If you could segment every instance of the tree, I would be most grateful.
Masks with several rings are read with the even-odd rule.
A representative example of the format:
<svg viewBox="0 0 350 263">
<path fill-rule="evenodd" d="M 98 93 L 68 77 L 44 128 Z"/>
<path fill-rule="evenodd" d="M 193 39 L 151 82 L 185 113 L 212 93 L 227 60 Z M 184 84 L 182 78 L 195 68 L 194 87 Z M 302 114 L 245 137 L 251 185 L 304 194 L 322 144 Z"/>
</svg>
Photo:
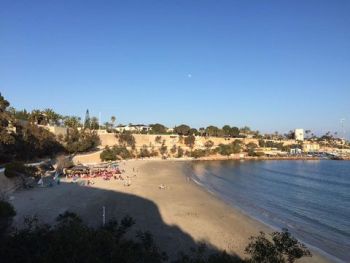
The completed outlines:
<svg viewBox="0 0 350 263">
<path fill-rule="evenodd" d="M 90 119 L 89 110 L 87 109 L 86 111 L 84 123 L 84 129 L 90 128 Z"/>
<path fill-rule="evenodd" d="M 30 114 L 29 121 L 36 124 L 46 124 L 45 116 L 44 116 L 40 110 L 36 109 L 32 110 Z"/>
<path fill-rule="evenodd" d="M 246 146 L 248 153 L 249 156 L 255 156 L 255 149 L 259 147 L 258 146 L 256 143 L 251 142 L 246 145 Z"/>
<path fill-rule="evenodd" d="M 14 160 L 26 160 L 51 156 L 59 152 L 63 151 L 63 147 L 52 133 L 36 125 L 32 125 L 31 123 L 25 124 L 21 124 L 17 122 L 14 116 L 14 111 L 9 112 L 7 108 L 11 104 L 0 95 L 0 162 L 8 162 Z M 39 110 L 35 110 L 33 116 L 38 123 L 44 117 Z M 14 126 L 16 129 L 12 129 Z"/>
<path fill-rule="evenodd" d="M 226 136 L 231 136 L 231 127 L 229 125 L 225 125 L 222 127 L 223 135 Z"/>
<path fill-rule="evenodd" d="M 187 135 L 189 136 L 185 137 L 184 142 L 186 145 L 192 149 L 194 147 L 195 141 L 195 136 L 193 135 Z"/>
<path fill-rule="evenodd" d="M 305 256 L 312 257 L 311 252 L 307 249 L 305 245 L 301 243 L 290 234 L 287 229 L 282 229 L 282 232 L 274 232 L 270 235 L 272 240 L 272 243 L 267 237 L 266 239 L 265 233 L 261 232 L 259 236 L 250 238 L 250 242 L 244 251 L 252 257 L 247 262 L 256 263 L 271 263 L 269 262 L 283 263 L 285 262 L 292 263 L 296 260 L 301 258 Z"/>
<path fill-rule="evenodd" d="M 65 116 L 64 119 L 64 124 L 66 127 L 73 128 L 77 128 L 81 126 L 81 122 L 80 124 L 81 119 L 80 117 L 74 116 Z"/>
<path fill-rule="evenodd" d="M 98 130 L 99 128 L 99 121 L 97 117 L 92 117 L 90 120 L 90 129 L 94 130 Z"/>
<path fill-rule="evenodd" d="M 158 123 L 154 124 L 151 124 L 149 125 L 151 129 L 151 133 L 154 134 L 165 134 L 167 132 L 167 128 L 163 125 Z"/>
<path fill-rule="evenodd" d="M 295 135 L 294 131 L 290 130 L 288 133 L 284 134 L 285 138 L 288 139 L 295 139 Z"/>
<path fill-rule="evenodd" d="M 208 126 L 206 129 L 206 134 L 209 136 L 218 136 L 219 132 L 219 128 L 215 126 Z"/>
<path fill-rule="evenodd" d="M 30 116 L 30 112 L 29 114 L 25 109 L 21 110 L 14 110 L 14 111 L 13 115 L 16 120 L 29 120 Z"/>
<path fill-rule="evenodd" d="M 245 126 L 241 128 L 240 131 L 241 132 L 247 134 L 249 134 L 251 131 L 250 127 L 246 126 Z"/>
<path fill-rule="evenodd" d="M 79 131 L 76 129 L 72 129 L 68 130 L 67 134 L 64 139 L 64 145 L 67 151 L 70 153 L 85 152 L 96 148 L 100 143 L 100 139 L 96 132 L 96 131 L 81 130 Z"/>
<path fill-rule="evenodd" d="M 45 119 L 49 122 L 48 123 L 57 125 L 60 119 L 62 119 L 62 116 L 54 111 L 53 109 L 48 108 L 46 109 L 41 113 L 47 118 Z"/>
<path fill-rule="evenodd" d="M 1 156 L 4 151 L 5 150 L 3 148 L 7 145 L 14 144 L 15 142 L 14 134 L 8 131 L 9 123 L 13 120 L 10 115 L 7 111 L 7 109 L 10 105 L 10 103 L 0 94 L 0 154 Z"/>
<path fill-rule="evenodd" d="M 6 110 L 10 105 L 10 104 L 1 94 L 0 92 L 0 113 L 4 113 Z"/>
<path fill-rule="evenodd" d="M 242 149 L 242 142 L 239 140 L 235 140 L 235 141 L 231 143 L 232 151 L 234 153 L 240 153 Z"/>
<path fill-rule="evenodd" d="M 199 135 L 199 133 L 197 129 L 193 128 L 190 129 L 188 134 L 191 135 L 195 135 L 195 136 Z"/>
<path fill-rule="evenodd" d="M 240 131 L 238 127 L 232 127 L 231 130 L 231 136 L 234 137 L 238 137 L 240 133 Z"/>
<path fill-rule="evenodd" d="M 202 137 L 205 133 L 205 129 L 206 128 L 203 127 L 199 128 L 200 137 L 201 135 Z"/>
<path fill-rule="evenodd" d="M 183 124 L 179 126 L 177 126 L 174 128 L 174 132 L 180 135 L 188 135 L 191 128 L 187 125 Z"/>
</svg>

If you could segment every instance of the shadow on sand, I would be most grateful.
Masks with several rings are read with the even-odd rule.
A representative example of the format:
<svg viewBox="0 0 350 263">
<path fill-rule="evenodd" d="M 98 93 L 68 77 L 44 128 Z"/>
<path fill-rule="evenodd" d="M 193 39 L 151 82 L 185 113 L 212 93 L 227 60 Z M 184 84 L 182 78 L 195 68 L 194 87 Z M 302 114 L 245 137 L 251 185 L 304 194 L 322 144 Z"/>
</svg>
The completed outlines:
<svg viewBox="0 0 350 263">
<path fill-rule="evenodd" d="M 119 220 L 128 215 L 132 217 L 136 222 L 130 234 L 134 237 L 137 230 L 146 231 L 150 231 L 154 237 L 156 243 L 162 251 L 166 252 L 170 260 L 176 259 L 180 252 L 189 253 L 190 249 L 198 247 L 202 242 L 206 244 L 208 253 L 220 252 L 218 249 L 204 240 L 199 243 L 194 240 L 190 235 L 184 232 L 177 225 L 168 225 L 163 221 L 158 208 L 156 204 L 149 200 L 134 195 L 108 190 L 89 187 L 71 183 L 62 183 L 54 187 L 44 188 L 37 188 L 27 191 L 23 191 L 15 193 L 15 198 L 12 202 L 16 209 L 17 213 L 15 220 L 17 225 L 21 225 L 25 216 L 37 216 L 40 221 L 51 224 L 55 223 L 55 218 L 60 214 L 66 211 L 70 211 L 79 215 L 85 223 L 91 226 L 98 226 L 102 224 L 102 208 L 105 207 L 105 211 L 106 221 L 113 219 Z M 239 259 L 238 255 L 233 255 Z"/>
</svg>

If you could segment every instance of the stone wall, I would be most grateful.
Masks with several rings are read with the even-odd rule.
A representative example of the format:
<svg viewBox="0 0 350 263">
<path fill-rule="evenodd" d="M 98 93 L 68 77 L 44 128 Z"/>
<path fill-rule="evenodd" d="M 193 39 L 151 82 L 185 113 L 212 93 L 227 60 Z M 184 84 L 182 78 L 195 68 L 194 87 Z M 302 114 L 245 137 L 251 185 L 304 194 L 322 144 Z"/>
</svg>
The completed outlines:
<svg viewBox="0 0 350 263">
<path fill-rule="evenodd" d="M 135 139 L 136 143 L 136 148 L 140 148 L 144 145 L 151 147 L 156 147 L 154 148 L 160 147 L 163 143 L 156 143 L 155 139 L 157 136 L 161 136 L 161 142 L 165 141 L 165 145 L 170 148 L 174 145 L 184 147 L 186 147 L 184 143 L 180 139 L 180 135 L 156 135 L 134 134 Z M 228 144 L 232 142 L 238 138 L 227 138 L 209 137 L 205 137 L 197 136 L 195 143 L 195 148 L 204 148 L 205 142 L 210 140 L 214 142 L 214 148 L 220 144 Z M 110 134 L 100 134 L 101 144 L 102 147 L 108 146 L 112 146 L 118 144 L 118 140 L 114 134 L 108 133 Z M 244 138 L 246 139 L 239 139 L 245 144 L 252 142 L 258 144 L 258 139 L 250 139 Z"/>
</svg>

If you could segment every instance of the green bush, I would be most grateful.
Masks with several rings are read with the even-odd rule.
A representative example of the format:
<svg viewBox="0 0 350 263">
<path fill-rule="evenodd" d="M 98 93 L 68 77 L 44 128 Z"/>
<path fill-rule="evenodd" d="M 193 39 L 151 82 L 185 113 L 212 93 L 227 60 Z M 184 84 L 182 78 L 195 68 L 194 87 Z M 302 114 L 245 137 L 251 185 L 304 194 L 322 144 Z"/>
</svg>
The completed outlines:
<svg viewBox="0 0 350 263">
<path fill-rule="evenodd" d="M 192 135 L 187 135 L 189 136 L 185 137 L 184 142 L 188 147 L 193 148 L 195 143 L 195 136 L 191 134 Z"/>
<path fill-rule="evenodd" d="M 116 154 L 112 149 L 107 146 L 106 146 L 104 150 L 102 151 L 100 155 L 100 159 L 103 161 L 113 161 L 117 160 L 117 158 Z"/>
<path fill-rule="evenodd" d="M 183 157 L 184 153 L 184 150 L 179 146 L 178 145 L 177 152 L 177 158 L 179 158 Z"/>
<path fill-rule="evenodd" d="M 148 149 L 146 145 L 144 145 L 140 150 L 139 154 L 138 155 L 139 158 L 142 158 L 151 157 L 151 154 Z"/>
<path fill-rule="evenodd" d="M 207 151 L 201 149 L 197 149 L 193 151 L 192 150 L 191 157 L 198 158 L 205 157 L 207 155 Z"/>
<path fill-rule="evenodd" d="M 235 141 L 229 144 L 221 144 L 216 148 L 216 152 L 222 155 L 228 156 L 235 153 L 240 153 L 241 149 L 242 149 L 241 142 L 240 140 L 235 140 Z"/>
<path fill-rule="evenodd" d="M 130 159 L 134 157 L 130 151 L 125 147 L 119 146 L 113 146 L 112 149 L 118 158 L 119 157 L 121 159 Z"/>
</svg>

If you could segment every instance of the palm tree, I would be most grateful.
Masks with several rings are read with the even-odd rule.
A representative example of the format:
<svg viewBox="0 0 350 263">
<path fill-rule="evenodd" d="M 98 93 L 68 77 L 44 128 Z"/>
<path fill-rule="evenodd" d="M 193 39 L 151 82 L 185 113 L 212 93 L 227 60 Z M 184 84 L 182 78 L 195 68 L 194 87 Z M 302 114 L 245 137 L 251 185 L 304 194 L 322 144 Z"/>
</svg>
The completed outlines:
<svg viewBox="0 0 350 263">
<path fill-rule="evenodd" d="M 57 124 L 60 119 L 62 119 L 62 116 L 55 112 L 53 109 L 48 108 L 44 110 L 43 113 L 45 115 L 48 122 L 51 123 Z"/>
<path fill-rule="evenodd" d="M 80 120 L 81 122 L 81 118 L 80 117 L 72 116 L 68 116 L 64 117 L 64 125 L 71 128 L 76 128 L 80 126 L 81 125 Z"/>
<path fill-rule="evenodd" d="M 32 122 L 37 123 L 37 125 L 42 118 L 42 114 L 40 110 L 36 109 L 34 109 L 30 114 L 29 120 Z"/>
</svg>

